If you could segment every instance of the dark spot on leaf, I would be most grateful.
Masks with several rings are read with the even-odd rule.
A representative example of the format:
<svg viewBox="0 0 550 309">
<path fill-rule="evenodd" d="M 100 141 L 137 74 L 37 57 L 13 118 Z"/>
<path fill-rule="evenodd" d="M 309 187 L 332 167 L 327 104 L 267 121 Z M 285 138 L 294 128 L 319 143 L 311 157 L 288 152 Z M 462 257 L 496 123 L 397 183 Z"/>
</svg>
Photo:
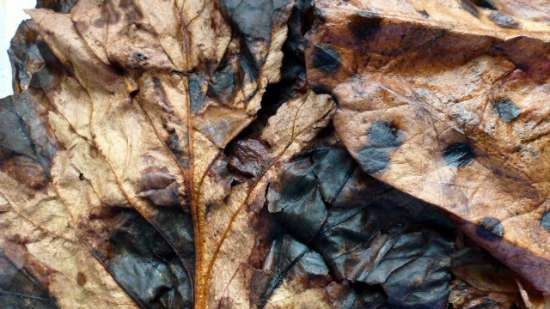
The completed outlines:
<svg viewBox="0 0 550 309">
<path fill-rule="evenodd" d="M 260 67 L 264 60 L 265 55 L 257 52 L 257 46 L 258 42 L 267 43 L 271 41 L 272 29 L 273 24 L 276 22 L 276 18 L 288 4 L 289 0 L 244 0 L 240 1 L 230 0 L 221 0 L 220 4 L 224 12 L 230 19 L 233 25 L 243 36 L 249 52 L 253 58 L 256 67 Z"/>
<path fill-rule="evenodd" d="M 205 105 L 205 96 L 206 94 L 204 89 L 206 89 L 205 84 L 206 86 L 206 80 L 204 76 L 200 74 L 195 73 L 190 75 L 188 85 L 191 105 L 191 109 L 194 114 L 198 114 L 204 109 Z"/>
<path fill-rule="evenodd" d="M 497 8 L 493 0 L 473 0 L 474 4 L 480 7 L 492 10 L 496 10 Z"/>
<path fill-rule="evenodd" d="M 443 151 L 443 157 L 447 164 L 454 167 L 460 168 L 465 166 L 469 164 L 475 157 L 474 151 L 473 150 L 469 143 L 464 142 L 452 144 L 446 147 Z"/>
<path fill-rule="evenodd" d="M 354 35 L 356 39 L 362 41 L 372 39 L 380 29 L 380 25 L 382 21 L 381 17 L 375 14 L 368 12 L 361 12 L 351 17 L 348 26 L 349 31 Z"/>
<path fill-rule="evenodd" d="M 427 18 L 431 17 L 430 16 L 430 15 L 426 10 L 422 9 L 423 10 L 418 10 L 416 11 L 424 17 Z"/>
<path fill-rule="evenodd" d="M 133 58 L 131 62 L 135 62 L 138 65 L 146 65 L 149 58 L 147 55 L 141 52 L 136 52 L 132 54 L 132 58 Z"/>
<path fill-rule="evenodd" d="M 480 221 L 476 230 L 476 234 L 483 239 L 490 241 L 494 241 L 500 239 L 504 236 L 504 227 L 498 218 L 490 217 L 485 217 Z"/>
<path fill-rule="evenodd" d="M 479 11 L 477 7 L 469 0 L 460 0 L 459 2 L 461 8 L 469 13 L 475 17 L 479 18 Z"/>
<path fill-rule="evenodd" d="M 489 19 L 495 23 L 497 25 L 504 28 L 518 28 L 520 24 L 511 17 L 498 11 L 494 11 L 489 14 Z"/>
<path fill-rule="evenodd" d="M 541 218 L 541 220 L 540 222 L 543 227 L 546 231 L 550 232 L 550 211 L 546 211 Z"/>
<path fill-rule="evenodd" d="M 351 17 L 347 27 L 357 40 L 368 40 L 372 38 L 379 31 L 382 18 L 372 13 L 368 12 L 362 12 Z"/>
<path fill-rule="evenodd" d="M 221 70 L 216 71 L 209 82 L 208 95 L 212 97 L 218 98 L 222 104 L 230 102 L 238 87 L 237 80 L 237 73 L 235 69 L 230 62 L 222 67 Z"/>
<path fill-rule="evenodd" d="M 78 285 L 80 286 L 84 286 L 86 284 L 87 280 L 86 275 L 78 271 L 76 279 Z"/>
<path fill-rule="evenodd" d="M 333 73 L 337 71 L 341 66 L 341 62 L 340 55 L 338 51 L 332 47 L 328 45 L 323 44 L 321 45 L 316 45 L 314 49 L 312 59 L 312 63 L 313 67 L 322 71 L 326 73 Z"/>
<path fill-rule="evenodd" d="M 501 119 L 505 122 L 509 123 L 516 119 L 521 113 L 521 111 L 513 101 L 509 99 L 505 98 L 499 100 L 495 102 L 493 106 L 495 110 Z"/>
<path fill-rule="evenodd" d="M 372 124 L 367 133 L 368 139 L 367 145 L 359 152 L 359 162 L 363 169 L 368 173 L 375 173 L 384 170 L 389 165 L 391 153 L 397 149 L 403 143 L 403 137 L 400 133 L 399 129 L 389 122 L 378 121 Z"/>
</svg>

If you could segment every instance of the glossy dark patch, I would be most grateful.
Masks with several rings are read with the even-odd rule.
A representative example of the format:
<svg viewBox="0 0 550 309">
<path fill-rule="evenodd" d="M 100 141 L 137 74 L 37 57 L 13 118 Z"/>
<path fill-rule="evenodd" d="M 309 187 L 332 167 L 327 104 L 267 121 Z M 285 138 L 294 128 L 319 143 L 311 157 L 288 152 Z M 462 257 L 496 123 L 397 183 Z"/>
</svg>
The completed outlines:
<svg viewBox="0 0 550 309">
<path fill-rule="evenodd" d="M 477 7 L 469 0 L 460 0 L 459 2 L 461 8 L 469 13 L 474 16 L 478 18 L 479 18 L 479 11 Z"/>
<path fill-rule="evenodd" d="M 476 5 L 483 8 L 494 10 L 498 9 L 497 8 L 493 0 L 473 0 L 473 1 L 475 4 Z"/>
<path fill-rule="evenodd" d="M 46 287 L 41 284 L 38 279 L 33 276 L 23 267 L 12 262 L 4 253 L 0 248 L 0 307 L 7 309 L 21 309 L 25 308 L 40 309 L 57 309 L 59 308 L 55 300 L 49 294 Z"/>
<path fill-rule="evenodd" d="M 364 12 L 355 15 L 351 17 L 347 27 L 357 40 L 368 40 L 372 38 L 379 31 L 382 18 L 376 15 L 369 12 Z"/>
<path fill-rule="evenodd" d="M 501 239 L 504 235 L 505 231 L 503 226 L 499 219 L 492 217 L 484 217 L 479 223 L 475 233 L 482 238 L 489 241 L 493 241 Z"/>
<path fill-rule="evenodd" d="M 201 74 L 194 73 L 190 75 L 188 85 L 189 92 L 191 105 L 191 109 L 194 114 L 198 114 L 204 109 L 205 105 L 205 101 L 206 91 L 203 89 L 206 89 L 205 84 L 206 86 L 206 78 Z"/>
<path fill-rule="evenodd" d="M 228 63 L 219 70 L 215 72 L 211 79 L 209 83 L 208 94 L 210 97 L 214 97 L 219 99 L 222 104 L 230 102 L 238 86 L 238 78 L 237 73 L 235 69 L 232 65 Z"/>
<path fill-rule="evenodd" d="M 506 98 L 504 98 L 496 101 L 493 106 L 495 110 L 501 119 L 505 122 L 509 123 L 516 119 L 521 113 L 521 111 L 517 105 L 511 100 Z"/>
<path fill-rule="evenodd" d="M 403 143 L 403 137 L 396 126 L 389 122 L 378 121 L 372 124 L 367 133 L 368 141 L 365 147 L 358 153 L 359 157 L 359 162 L 362 168 L 368 173 L 374 173 L 379 172 L 387 168 L 390 163 L 390 159 L 391 153 L 397 149 Z"/>
<path fill-rule="evenodd" d="M 314 47 L 312 58 L 312 63 L 313 67 L 322 71 L 326 73 L 334 73 L 340 68 L 341 64 L 341 60 L 339 52 L 335 49 L 329 45 L 321 44 Z"/>
<path fill-rule="evenodd" d="M 193 225 L 190 212 L 185 212 L 185 210 L 179 207 L 172 207 L 170 208 L 159 208 L 155 217 L 152 219 L 158 227 L 162 229 L 161 234 L 175 251 L 177 255 L 181 260 L 186 270 L 192 279 L 194 272 L 195 251 L 194 253 L 194 236 Z"/>
<path fill-rule="evenodd" d="M 27 93 L 22 94 L 0 99 L 0 149 L 13 154 L 24 156 L 34 161 L 42 167 L 43 171 L 48 178 L 52 160 L 56 152 L 56 147 L 55 142 L 49 133 L 47 124 L 43 122 L 36 109 L 37 102 Z"/>
<path fill-rule="evenodd" d="M 316 235 L 326 220 L 327 212 L 321 193 L 317 185 L 317 179 L 309 159 L 305 158 L 294 162 L 285 169 L 281 179 L 283 187 L 276 190 L 271 190 L 268 196 L 268 209 L 283 225 L 293 235 L 299 239 L 304 240 L 310 240 Z"/>
<path fill-rule="evenodd" d="M 283 232 L 289 234 L 311 250 L 321 254 L 322 259 L 314 259 L 307 263 L 316 270 L 322 262 L 329 267 L 332 277 L 349 283 L 345 290 L 330 292 L 335 298 L 332 304 L 341 304 L 342 308 L 444 308 L 447 304 L 451 279 L 450 271 L 451 255 L 453 248 L 452 224 L 440 213 L 435 211 L 433 207 L 378 182 L 361 171 L 347 152 L 343 149 L 328 147 L 320 147 L 302 154 L 285 165 L 278 183 L 272 183 L 268 195 L 268 208 L 278 207 L 277 203 L 302 205 L 302 201 L 311 201 L 312 191 L 320 191 L 326 215 L 319 231 L 318 225 L 301 218 L 307 213 L 316 215 L 317 211 L 295 212 L 286 211 L 284 220 L 277 220 Z M 260 272 L 256 282 L 259 291 L 266 291 L 268 286 L 274 286 L 270 272 Z M 389 138 L 391 146 L 400 140 L 391 130 L 372 139 L 379 144 L 385 144 Z M 270 252 L 264 264 L 273 267 L 274 250 Z M 296 222 L 302 222 L 300 228 L 288 228 Z M 304 240 L 305 231 L 315 237 Z M 368 293 L 361 287 L 368 287 Z M 296 265 L 306 260 L 302 258 Z"/>
<path fill-rule="evenodd" d="M 550 232 L 550 211 L 546 211 L 541 218 L 540 223 L 545 230 L 549 232 Z"/>
<path fill-rule="evenodd" d="M 171 247 L 154 228 L 137 214 L 133 212 L 127 212 L 120 215 L 119 223 L 109 240 L 110 249 L 102 255 L 98 254 L 98 258 L 102 259 L 111 275 L 142 308 L 161 309 L 192 308 L 192 282 L 184 267 Z"/>
<path fill-rule="evenodd" d="M 475 153 L 469 143 L 463 142 L 465 143 L 458 143 L 452 144 L 446 147 L 443 151 L 443 157 L 447 164 L 454 167 L 460 168 L 465 166 L 472 162 L 475 157 Z"/>
<path fill-rule="evenodd" d="M 253 57 L 256 67 L 260 67 L 264 60 L 262 55 L 255 53 L 254 45 L 259 41 L 266 43 L 271 41 L 272 27 L 275 22 L 275 18 L 289 2 L 288 0 L 221 0 L 220 4 L 223 10 L 230 19 L 236 29 L 243 35 L 249 51 Z"/>
<path fill-rule="evenodd" d="M 399 308 L 442 308 L 447 302 L 451 277 L 449 270 L 452 242 L 433 232 L 422 229 L 407 233 L 407 226 L 413 223 L 409 218 L 390 204 L 384 204 L 379 207 L 364 206 L 360 208 L 331 210 L 320 237 L 313 247 L 318 249 L 338 276 L 349 281 L 371 285 L 381 285 L 388 296 L 388 303 Z"/>
<path fill-rule="evenodd" d="M 504 28 L 510 28 L 514 29 L 519 27 L 519 23 L 512 17 L 498 11 L 492 11 L 489 15 L 489 19 L 492 21 L 497 25 Z"/>
</svg>

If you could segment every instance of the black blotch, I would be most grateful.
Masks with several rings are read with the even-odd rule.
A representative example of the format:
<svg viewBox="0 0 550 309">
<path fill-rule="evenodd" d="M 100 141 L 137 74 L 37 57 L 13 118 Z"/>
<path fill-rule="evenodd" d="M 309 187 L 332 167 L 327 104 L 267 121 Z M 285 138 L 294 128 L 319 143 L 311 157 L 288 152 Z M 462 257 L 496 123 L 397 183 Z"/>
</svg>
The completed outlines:
<svg viewBox="0 0 550 309">
<path fill-rule="evenodd" d="M 69 13 L 70 11 L 73 7 L 78 1 L 79 0 L 38 0 L 37 3 L 36 7 L 39 8 L 46 8 L 51 9 L 57 12 L 64 13 Z"/>
<path fill-rule="evenodd" d="M 55 309 L 59 308 L 53 297 L 49 295 L 47 288 L 42 285 L 36 277 L 32 276 L 30 272 L 20 265 L 17 265 L 8 258 L 0 248 L 0 307 L 8 309 L 12 308 Z"/>
<path fill-rule="evenodd" d="M 322 84 L 314 84 L 316 85 L 311 85 L 311 91 L 312 89 L 315 94 L 332 94 L 332 91 L 330 87 L 326 85 Z"/>
<path fill-rule="evenodd" d="M 149 58 L 148 56 L 143 53 L 139 52 L 135 52 L 133 55 L 134 60 L 138 62 L 144 62 L 148 60 Z"/>
<path fill-rule="evenodd" d="M 315 167 L 311 163 L 309 158 L 304 158 L 295 162 L 285 170 L 280 180 L 285 184 L 280 191 L 280 193 L 268 195 L 269 204 L 268 211 L 279 221 L 284 224 L 285 228 L 298 239 L 305 241 L 312 239 L 318 232 L 325 221 L 327 216 L 327 211 L 320 188 L 317 183 L 317 177 L 314 171 Z"/>
<path fill-rule="evenodd" d="M 339 69 L 341 65 L 341 60 L 340 55 L 338 51 L 332 47 L 328 45 L 323 44 L 321 45 L 316 45 L 313 52 L 313 67 L 322 71 L 326 73 L 333 73 Z"/>
<path fill-rule="evenodd" d="M 363 169 L 368 173 L 375 173 L 386 169 L 390 162 L 391 153 L 402 144 L 403 138 L 400 134 L 399 129 L 389 122 L 379 121 L 372 124 L 368 131 L 368 143 L 359 153 L 359 161 Z"/>
<path fill-rule="evenodd" d="M 543 227 L 546 231 L 550 232 L 550 211 L 546 211 L 541 218 L 541 220 L 540 222 Z"/>
<path fill-rule="evenodd" d="M 450 272 L 454 235 L 452 222 L 433 207 L 387 186 L 364 174 L 344 148 L 318 147 L 299 155 L 284 165 L 280 180 L 270 185 L 268 193 L 268 210 L 273 210 L 284 203 L 296 209 L 306 209 L 302 206 L 307 203 L 311 209 L 317 208 L 311 192 L 320 191 L 326 214 L 321 230 L 312 221 L 300 219 L 305 212 L 293 212 L 287 207 L 281 211 L 293 220 L 278 220 L 280 232 L 290 234 L 291 238 L 275 240 L 259 274 L 251 287 L 252 299 L 265 299 L 273 289 L 287 276 L 297 275 L 306 282 L 310 274 L 323 278 L 324 265 L 329 268 L 329 279 L 345 281 L 350 290 L 335 297 L 342 308 L 444 308 L 447 304 L 452 276 Z M 379 140 L 400 140 L 399 133 L 387 128 L 389 124 L 381 123 L 384 138 Z M 304 239 L 304 232 L 316 236 L 311 239 Z M 296 259 L 300 252 L 306 252 L 300 260 Z M 373 294 L 366 294 L 364 288 L 368 288 L 368 292 L 379 291 Z M 309 212 L 317 215 L 317 211 L 305 211 L 306 216 Z M 298 230 L 293 226 L 296 222 L 300 224 Z M 293 268 L 288 268 L 295 261 Z"/>
<path fill-rule="evenodd" d="M 206 78 L 201 74 L 194 73 L 190 75 L 188 85 L 192 113 L 197 114 L 203 110 L 205 103 L 205 96 L 206 94 L 204 90 L 206 82 Z"/>
<path fill-rule="evenodd" d="M 28 92 L 0 99 L 0 151 L 5 151 L 12 154 L 22 155 L 32 160 L 41 166 L 45 174 L 46 178 L 49 178 L 53 158 L 56 152 L 56 143 L 50 135 L 48 126 L 43 120 L 36 108 L 37 104 L 34 99 Z"/>
<path fill-rule="evenodd" d="M 134 89 L 136 90 L 131 91 L 129 94 L 130 99 L 132 100 L 137 97 L 139 93 L 139 89 Z"/>
<path fill-rule="evenodd" d="M 142 308 L 192 308 L 192 283 L 191 278 L 175 252 L 163 236 L 156 231 L 150 224 L 133 211 L 128 211 L 120 214 L 119 223 L 108 241 L 109 249 L 105 252 L 96 253 L 96 257 L 102 260 L 113 277 Z"/>
<path fill-rule="evenodd" d="M 505 122 L 509 123 L 516 119 L 521 113 L 521 111 L 513 101 L 507 98 L 505 98 L 496 101 L 493 106 L 495 110 L 501 119 Z"/>
<path fill-rule="evenodd" d="M 491 217 L 485 217 L 480 221 L 475 233 L 480 237 L 488 241 L 494 241 L 500 239 L 504 236 L 504 227 L 498 218 Z"/>
<path fill-rule="evenodd" d="M 80 181 L 84 181 L 85 179 L 85 177 L 83 173 L 79 173 L 79 176 L 78 177 Z"/>
<path fill-rule="evenodd" d="M 510 28 L 514 29 L 519 27 L 519 23 L 513 18 L 498 11 L 494 11 L 489 14 L 489 19 L 492 21 L 497 25 L 504 28 Z"/>
<path fill-rule="evenodd" d="M 475 158 L 475 154 L 472 148 L 469 143 L 464 142 L 452 144 L 446 147 L 443 151 L 443 157 L 447 164 L 455 167 L 459 168 L 463 167 L 467 165 Z"/>
<path fill-rule="evenodd" d="M 492 10 L 496 10 L 497 8 L 495 5 L 493 0 L 473 0 L 473 1 L 477 6 Z"/>
<path fill-rule="evenodd" d="M 475 17 L 479 18 L 479 11 L 477 7 L 469 0 L 460 0 L 460 7 Z"/>
<path fill-rule="evenodd" d="M 424 17 L 427 18 L 431 17 L 430 16 L 430 15 L 426 10 L 422 9 L 423 10 L 418 10 L 416 11 Z"/>
<path fill-rule="evenodd" d="M 226 63 L 221 69 L 215 72 L 210 81 L 207 94 L 211 97 L 218 98 L 222 103 L 229 102 L 235 93 L 238 85 L 237 83 L 238 79 L 237 73 L 235 69 L 231 63 Z"/>
<path fill-rule="evenodd" d="M 240 1 L 228 0 L 221 0 L 220 3 L 222 10 L 229 19 L 235 29 L 242 34 L 248 50 L 252 56 L 257 67 L 260 67 L 264 60 L 264 56 L 254 52 L 257 49 L 253 47 L 259 42 L 270 42 L 271 38 L 273 24 L 276 22 L 275 17 L 279 15 L 282 10 L 288 5 L 289 0 L 244 0 Z"/>
<path fill-rule="evenodd" d="M 348 24 L 348 28 L 353 35 L 359 40 L 367 40 L 372 38 L 379 30 L 382 19 L 381 17 L 369 12 L 363 12 L 353 16 Z"/>
<path fill-rule="evenodd" d="M 128 70 L 120 63 L 116 61 L 111 61 L 110 66 L 111 64 L 111 69 L 112 69 L 114 73 L 120 76 L 124 76 L 128 74 Z"/>
</svg>

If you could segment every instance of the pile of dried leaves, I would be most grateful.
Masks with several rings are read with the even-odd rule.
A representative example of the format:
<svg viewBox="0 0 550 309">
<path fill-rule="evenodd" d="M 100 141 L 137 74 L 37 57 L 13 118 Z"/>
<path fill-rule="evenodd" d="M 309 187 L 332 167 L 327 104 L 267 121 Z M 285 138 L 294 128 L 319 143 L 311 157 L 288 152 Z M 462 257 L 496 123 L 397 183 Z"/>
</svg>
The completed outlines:
<svg viewBox="0 0 550 309">
<path fill-rule="evenodd" d="M 0 307 L 9 309 L 254 308 L 516 308 L 543 309 L 550 290 L 550 152 L 550 3 L 542 0 L 140 0 L 42 0 L 19 29 L 9 51 L 16 95 L 0 100 Z"/>
</svg>

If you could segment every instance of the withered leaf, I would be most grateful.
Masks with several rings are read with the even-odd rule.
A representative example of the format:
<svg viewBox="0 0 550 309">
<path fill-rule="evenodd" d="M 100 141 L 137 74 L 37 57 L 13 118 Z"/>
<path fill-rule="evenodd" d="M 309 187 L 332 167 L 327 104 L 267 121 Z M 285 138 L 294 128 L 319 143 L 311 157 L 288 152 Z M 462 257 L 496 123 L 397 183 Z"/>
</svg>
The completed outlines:
<svg viewBox="0 0 550 309">
<path fill-rule="evenodd" d="M 366 172 L 398 189 L 444 209 L 459 221 L 463 231 L 542 291 L 550 292 L 549 235 L 540 222 L 550 206 L 548 198 L 550 173 L 548 145 L 549 110 L 545 100 L 548 95 L 550 29 L 547 24 L 529 21 L 522 11 L 513 16 L 519 26 L 512 29 L 491 21 L 490 15 L 499 12 L 470 2 L 480 13 L 472 15 L 459 3 L 439 1 L 410 1 L 394 6 L 374 1 L 353 1 L 335 4 L 331 1 L 318 1 L 318 8 L 325 21 L 312 31 L 308 62 L 308 77 L 311 83 L 318 84 L 335 95 L 339 104 L 334 120 L 335 130 L 350 152 Z M 320 57 L 319 45 L 326 55 L 328 47 L 339 57 Z M 509 3 L 504 1 L 497 6 L 507 7 Z M 367 33 L 362 30 L 365 26 L 372 30 Z M 328 66 L 335 68 L 327 73 Z"/>
<path fill-rule="evenodd" d="M 33 18 L 21 24 L 9 50 L 15 95 L 0 100 L 0 307 L 81 309 L 184 308 L 455 308 L 504 307 L 540 304 L 540 292 L 548 292 L 547 220 L 548 204 L 547 108 L 544 104 L 548 75 L 547 4 L 533 1 L 521 7 L 511 1 L 407 1 L 403 2 L 304 0 L 104 0 L 43 1 L 27 13 Z M 523 277 L 518 276 L 463 238 L 460 230 Z"/>
</svg>

